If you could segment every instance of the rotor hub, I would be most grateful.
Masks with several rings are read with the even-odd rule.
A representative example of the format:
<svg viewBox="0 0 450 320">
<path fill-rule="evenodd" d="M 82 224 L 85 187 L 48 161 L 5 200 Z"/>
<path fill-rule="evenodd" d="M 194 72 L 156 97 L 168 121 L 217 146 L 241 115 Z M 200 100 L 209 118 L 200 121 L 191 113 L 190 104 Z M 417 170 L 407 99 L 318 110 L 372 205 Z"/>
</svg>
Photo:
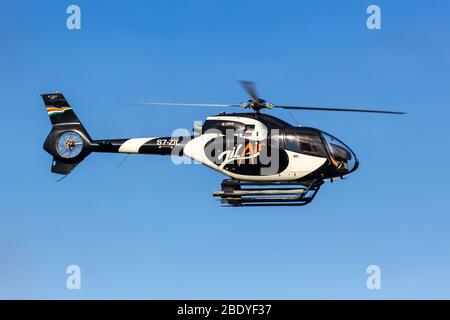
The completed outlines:
<svg viewBox="0 0 450 320">
<path fill-rule="evenodd" d="M 254 110 L 255 111 L 259 111 L 262 109 L 271 109 L 275 106 L 271 103 L 267 102 L 266 101 L 262 99 L 258 99 L 258 101 L 248 100 L 248 102 L 241 103 L 240 106 L 244 108 L 250 108 Z"/>
<path fill-rule="evenodd" d="M 75 142 L 73 140 L 69 140 L 64 143 L 64 147 L 69 150 L 73 149 L 75 146 Z"/>
</svg>

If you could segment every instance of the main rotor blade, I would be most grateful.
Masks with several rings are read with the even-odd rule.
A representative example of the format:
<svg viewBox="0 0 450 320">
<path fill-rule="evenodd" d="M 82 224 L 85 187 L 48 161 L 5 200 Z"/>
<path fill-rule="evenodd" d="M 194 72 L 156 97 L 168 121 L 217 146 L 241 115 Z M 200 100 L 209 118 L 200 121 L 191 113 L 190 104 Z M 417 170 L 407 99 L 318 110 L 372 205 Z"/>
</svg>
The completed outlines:
<svg viewBox="0 0 450 320">
<path fill-rule="evenodd" d="M 340 108 L 336 108 L 314 107 L 292 106 L 281 106 L 277 105 L 273 107 L 275 108 L 279 108 L 295 110 L 308 110 L 325 111 L 329 111 L 350 112 L 354 112 L 371 113 L 392 114 L 406 114 L 406 112 L 390 111 L 383 110 L 363 109 L 356 109 Z"/>
<path fill-rule="evenodd" d="M 202 107 L 241 107 L 241 105 L 237 104 L 204 104 L 184 103 L 177 103 L 157 102 L 127 102 L 125 103 L 120 103 L 123 104 L 132 105 L 136 105 L 161 106 L 183 106 Z"/>
<path fill-rule="evenodd" d="M 250 81 L 240 80 L 241 85 L 242 85 L 245 90 L 251 97 L 254 103 L 255 102 L 259 102 L 260 100 L 257 95 L 254 82 Z"/>
</svg>

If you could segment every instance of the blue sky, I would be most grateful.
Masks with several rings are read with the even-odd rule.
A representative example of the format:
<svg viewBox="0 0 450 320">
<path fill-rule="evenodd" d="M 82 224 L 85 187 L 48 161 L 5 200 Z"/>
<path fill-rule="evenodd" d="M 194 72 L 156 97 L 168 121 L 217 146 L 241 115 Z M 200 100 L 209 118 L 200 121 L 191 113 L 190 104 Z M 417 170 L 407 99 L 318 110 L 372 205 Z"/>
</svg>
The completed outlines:
<svg viewBox="0 0 450 320">
<path fill-rule="evenodd" d="M 2 146 L 0 192 L 0 298 L 150 298 L 236 298 L 293 299 L 306 298 L 371 299 L 394 298 L 450 298 L 450 175 L 449 171 L 450 37 L 448 1 L 198 1 L 39 1 L 3 1 L 0 7 L 0 81 Z M 223 110 L 143 108 L 120 106 L 117 101 L 138 100 L 225 103 L 238 103 L 248 98 L 238 84 L 237 79 L 255 80 L 261 96 L 274 103 L 345 107 L 366 107 L 407 111 L 408 116 L 272 111 L 273 115 L 330 132 L 350 145 L 362 163 L 350 179 L 325 185 L 311 205 L 301 208 L 223 208 L 211 195 L 224 177 L 201 165 L 174 166 L 168 157 L 131 156 L 117 169 L 124 155 L 92 154 L 71 175 L 59 183 L 50 170 L 51 157 L 41 147 L 51 127 L 39 93 L 62 90 L 93 138 L 118 138 L 167 135 L 175 128 L 192 128 L 194 121 Z M 65 286 L 67 265 L 78 264 L 82 271 L 82 289 L 69 291 Z M 366 29 L 366 7 L 378 3 L 382 12 L 382 30 Z M 66 29 L 66 6 L 75 3 L 80 6 L 82 30 Z M 366 289 L 366 267 L 373 264 L 380 265 L 382 290 Z"/>
</svg>

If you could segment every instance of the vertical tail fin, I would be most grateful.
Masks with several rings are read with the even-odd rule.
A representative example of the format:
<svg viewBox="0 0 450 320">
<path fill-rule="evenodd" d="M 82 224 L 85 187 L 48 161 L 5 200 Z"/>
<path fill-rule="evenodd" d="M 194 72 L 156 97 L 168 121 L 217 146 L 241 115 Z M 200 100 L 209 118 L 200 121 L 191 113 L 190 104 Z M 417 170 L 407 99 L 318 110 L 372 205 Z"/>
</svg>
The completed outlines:
<svg viewBox="0 0 450 320">
<path fill-rule="evenodd" d="M 62 93 L 56 92 L 57 93 L 41 94 L 52 125 L 52 129 L 44 142 L 44 149 L 53 156 L 51 172 L 67 175 L 91 152 L 91 138 L 72 108 L 67 101 Z"/>
<path fill-rule="evenodd" d="M 53 126 L 58 125 L 73 125 L 82 128 L 86 136 L 90 138 L 87 132 L 84 128 L 81 122 L 70 105 L 67 101 L 62 93 L 56 92 L 57 93 L 43 94 L 41 95 L 43 99 L 44 103 L 46 107 L 47 113 Z"/>
</svg>

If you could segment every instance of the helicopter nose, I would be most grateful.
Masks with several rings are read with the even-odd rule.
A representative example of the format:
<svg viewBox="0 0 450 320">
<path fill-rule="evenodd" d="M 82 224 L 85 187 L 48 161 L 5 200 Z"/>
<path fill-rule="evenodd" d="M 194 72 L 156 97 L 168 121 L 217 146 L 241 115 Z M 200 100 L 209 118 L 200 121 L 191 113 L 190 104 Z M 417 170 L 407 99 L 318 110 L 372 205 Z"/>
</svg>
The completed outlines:
<svg viewBox="0 0 450 320">
<path fill-rule="evenodd" d="M 334 155 L 336 160 L 340 163 L 344 165 L 345 170 L 343 170 L 345 175 L 349 174 L 357 170 L 359 166 L 359 161 L 356 156 L 355 154 L 348 146 L 344 145 L 345 146 L 340 146 L 347 151 L 346 152 L 347 156 L 345 157 L 339 157 L 336 153 L 332 154 Z"/>
<path fill-rule="evenodd" d="M 332 165 L 336 172 L 334 173 L 338 176 L 346 175 L 355 171 L 359 166 L 359 162 L 357 158 L 355 153 L 344 143 L 335 137 L 328 134 L 324 132 L 322 132 L 329 154 L 332 160 Z"/>
<path fill-rule="evenodd" d="M 337 176 L 343 176 L 352 173 L 358 169 L 359 165 L 359 161 L 351 150 L 350 148 L 345 148 L 346 152 L 346 157 L 340 156 L 344 148 L 340 147 L 340 153 L 336 152 L 337 148 L 336 147 L 332 150 L 336 151 L 332 153 L 333 161 Z"/>
</svg>

